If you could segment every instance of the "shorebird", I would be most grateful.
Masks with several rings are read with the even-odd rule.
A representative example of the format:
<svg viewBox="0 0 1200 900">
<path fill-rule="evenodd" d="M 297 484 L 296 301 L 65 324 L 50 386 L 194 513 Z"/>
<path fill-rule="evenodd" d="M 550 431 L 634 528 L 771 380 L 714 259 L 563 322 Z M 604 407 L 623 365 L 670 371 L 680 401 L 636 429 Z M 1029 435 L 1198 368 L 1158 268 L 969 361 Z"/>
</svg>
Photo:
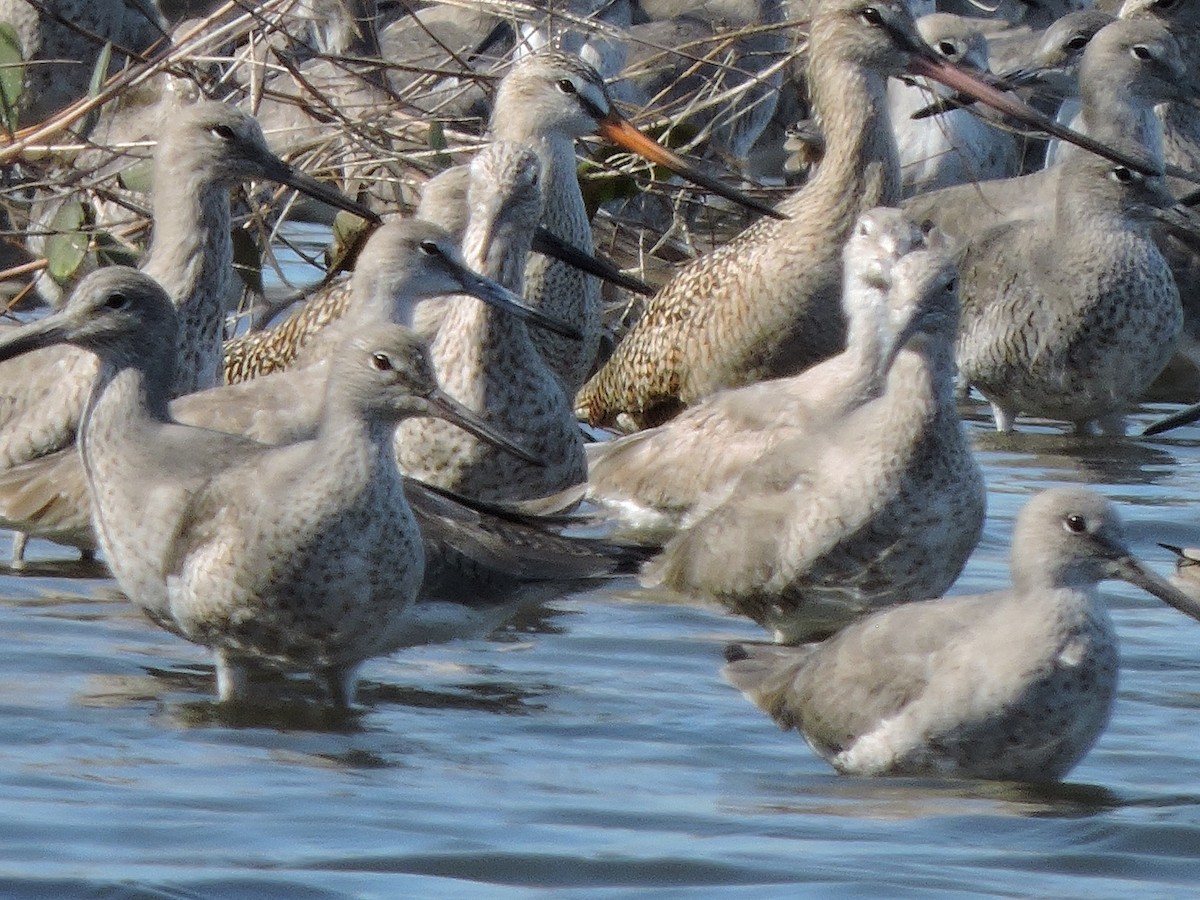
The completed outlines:
<svg viewBox="0 0 1200 900">
<path fill-rule="evenodd" d="M 576 56 L 554 51 L 542 51 L 520 60 L 500 84 L 490 120 L 490 134 L 494 140 L 509 141 L 531 147 L 543 162 L 544 226 L 566 243 L 589 250 L 594 246 L 589 218 L 578 183 L 574 141 L 592 132 L 673 171 L 705 188 L 761 212 L 774 214 L 771 209 L 698 170 L 695 166 L 640 133 L 616 110 L 599 74 Z M 531 335 L 540 353 L 558 377 L 572 398 L 593 367 L 601 333 L 599 283 L 572 268 L 535 254 L 526 268 L 526 297 L 545 312 L 577 326 L 584 335 L 582 343 L 567 341 L 553 335 Z"/>
<path fill-rule="evenodd" d="M 512 315 L 523 317 L 531 323 L 578 337 L 577 330 L 528 305 L 518 296 L 491 279 L 482 277 L 465 266 L 456 240 L 441 227 L 418 219 L 390 221 L 369 237 L 360 255 L 353 275 L 336 282 L 275 327 L 245 334 L 226 343 L 224 350 L 224 376 L 229 385 L 325 357 L 340 338 L 343 329 L 372 321 L 389 321 L 412 326 L 418 301 L 452 293 L 467 293 L 486 303 L 500 305 Z M 409 283 L 412 278 L 421 284 L 432 275 L 443 290 Z"/>
<path fill-rule="evenodd" d="M 500 84 L 491 118 L 491 137 L 531 147 L 543 162 L 542 188 L 545 198 L 543 227 L 564 244 L 590 255 L 593 245 L 591 226 L 578 183 L 574 145 L 577 138 L 594 133 L 666 167 L 703 187 L 762 211 L 767 208 L 705 173 L 641 133 L 615 109 L 597 72 L 581 60 L 565 53 L 546 51 L 528 56 L 516 64 Z M 582 335 L 582 340 L 563 334 L 531 333 L 531 339 L 571 396 L 592 366 L 600 336 L 599 284 L 570 263 L 559 262 L 535 253 L 526 269 L 526 298 L 546 316 L 570 326 Z M 338 315 L 339 298 L 321 295 L 309 301 L 306 322 L 292 322 L 297 334 L 284 340 L 302 340 Z M 460 211 L 439 209 L 430 203 L 424 209 L 437 222 L 465 221 Z M 262 371 L 256 360 L 227 363 L 227 376 Z M 292 356 L 285 345 L 279 346 L 279 359 Z M 449 203 L 455 199 L 453 190 L 442 195 Z M 250 346 L 231 348 L 240 356 Z M 265 362 L 266 369 L 281 367 L 278 363 Z M 252 342 L 276 339 L 248 338 Z M 430 324 L 421 329 L 428 332 L 435 326 Z"/>
<path fill-rule="evenodd" d="M 1114 505 L 1085 488 L 1056 488 L 1033 497 L 1017 517 L 1012 542 L 1012 586 L 1007 590 L 907 604 L 870 615 L 821 644 L 795 648 L 730 645 L 724 676 L 785 729 L 796 728 L 815 751 L 841 773 L 860 775 L 947 776 L 1037 782 L 1061 780 L 1092 747 L 1108 723 L 1117 686 L 1119 662 L 1118 637 L 1096 587 L 1101 580 L 1122 579 L 1143 589 L 1192 618 L 1200 619 L 1200 605 L 1145 568 L 1130 552 Z"/>
<path fill-rule="evenodd" d="M 845 326 L 840 311 L 841 249 L 859 213 L 875 206 L 897 203 L 900 180 L 896 152 L 886 112 L 886 76 L 906 72 L 974 93 L 988 104 L 1045 127 L 1054 127 L 1012 98 L 986 86 L 941 58 L 920 39 L 909 12 L 896 0 L 823 0 L 814 11 L 809 33 L 809 84 L 813 105 L 826 133 L 827 152 L 812 180 L 778 206 L 788 221 L 761 220 L 728 244 L 688 265 L 650 301 L 644 313 L 604 367 L 576 396 L 576 411 L 593 424 L 610 424 L 626 413 L 639 428 L 659 424 L 686 406 L 722 388 L 796 372 L 842 349 Z"/>
<path fill-rule="evenodd" d="M 663 425 L 588 447 L 589 461 L 587 496 L 643 528 L 676 528 L 703 498 L 728 488 L 764 453 L 784 440 L 818 431 L 881 394 L 892 358 L 892 343 L 907 322 L 889 322 L 887 298 L 893 264 L 923 243 L 924 236 L 900 210 L 879 208 L 862 213 L 844 249 L 843 305 L 848 323 L 847 349 L 797 375 L 718 392 Z"/>
<path fill-rule="evenodd" d="M 1083 130 L 1107 143 L 1148 160 L 1161 170 L 1163 162 L 1161 132 L 1154 115 L 1154 105 L 1171 98 L 1195 102 L 1195 89 L 1190 83 L 1177 43 L 1164 26 L 1149 20 L 1112 22 L 1094 34 L 1085 45 L 1077 70 L 1081 105 L 1080 119 Z M 914 197 L 902 205 L 916 221 L 928 221 L 950 235 L 965 242 L 1004 222 L 1053 215 L 1053 206 L 1046 199 L 1055 195 L 1063 167 L 1058 165 L 1028 175 L 942 189 Z M 1037 72 L 1027 68 L 1021 78 L 1033 80 Z"/>
<path fill-rule="evenodd" d="M 248 436 L 266 443 L 284 443 L 312 437 L 323 408 L 323 384 L 337 347 L 353 328 L 391 321 L 405 324 L 412 318 L 412 307 L 423 299 L 449 294 L 469 294 L 489 303 L 516 303 L 516 297 L 494 281 L 477 275 L 465 267 L 453 241 L 438 227 L 424 222 L 396 220 L 381 227 L 367 240 L 351 283 L 355 298 L 354 308 L 336 328 L 325 329 L 293 376 L 288 372 L 188 395 L 173 402 L 172 413 L 180 422 Z M 0 525 L 90 551 L 97 544 L 90 527 L 90 504 L 74 444 L 0 472 Z M 0 365 L 1 373 L 19 359 Z"/>
<path fill-rule="evenodd" d="M 1056 115 L 1057 120 L 1077 131 L 1086 130 L 1079 91 L 1079 67 L 1084 53 L 1092 38 L 1102 29 L 1113 22 L 1116 18 L 1105 11 L 1093 8 L 1081 10 L 1064 16 L 1047 28 L 1025 65 L 1020 70 L 1001 74 L 1005 79 L 1017 84 L 1034 83 L 1063 97 Z M 1053 139 L 1047 146 L 1044 166 L 1049 167 L 1061 161 L 1064 153 L 1071 152 L 1066 144 Z"/>
<path fill-rule="evenodd" d="M 783 441 L 759 457 L 718 503 L 668 542 L 661 555 L 644 567 L 643 584 L 709 600 L 750 617 L 772 632 L 779 643 L 797 643 L 830 634 L 867 611 L 916 598 L 939 596 L 956 580 L 982 532 L 986 501 L 982 474 L 961 426 L 955 403 L 953 346 L 958 317 L 957 270 L 943 249 L 915 250 L 892 265 L 889 309 L 919 307 L 895 342 L 900 348 L 887 376 L 883 394 L 821 433 Z"/>
<path fill-rule="evenodd" d="M 569 400 L 557 378 L 537 351 L 524 324 L 503 312 L 483 306 L 469 296 L 453 300 L 429 348 L 440 382 L 445 390 L 501 432 L 517 438 L 535 454 L 535 463 L 523 463 L 480 440 L 442 428 L 439 421 L 416 419 L 403 423 L 396 431 L 397 460 L 405 473 L 466 496 L 489 500 L 526 500 L 554 493 L 586 479 L 587 465 L 581 435 Z M 535 152 L 515 143 L 497 141 L 479 151 L 471 162 L 468 201 L 472 216 L 464 238 L 464 253 L 468 265 L 520 294 L 532 238 L 543 207 L 541 162 Z"/>
<path fill-rule="evenodd" d="M 1160 179 L 1150 179 L 1085 153 L 1064 161 L 1053 214 L 1001 225 L 969 244 L 962 262 L 963 315 L 957 355 L 961 376 L 991 403 L 998 431 L 1012 431 L 1019 413 L 1067 421 L 1084 434 L 1097 426 L 1106 433 L 1124 434 L 1124 413 L 1171 360 L 1184 318 L 1174 278 L 1151 234 L 1152 211 L 1171 204 Z"/>
<path fill-rule="evenodd" d="M 1019 166 L 1016 137 L 963 109 L 952 110 L 934 119 L 913 120 L 912 114 L 927 105 L 934 88 L 922 78 L 911 84 L 893 78 L 888 83 L 888 106 L 899 155 L 903 197 L 950 185 L 1014 176 Z M 917 29 L 925 42 L 949 62 L 982 71 L 988 69 L 987 41 L 977 22 L 945 13 L 935 13 L 916 20 Z"/>
<path fill-rule="evenodd" d="M 405 619 L 424 576 L 424 548 L 394 461 L 392 439 L 395 422 L 413 415 L 443 415 L 485 436 L 491 430 L 439 389 L 424 345 L 405 328 L 378 325 L 349 337 L 332 365 L 321 421 L 314 440 L 270 448 L 238 436 L 182 425 L 170 419 L 167 407 L 178 319 L 167 297 L 152 279 L 133 270 L 110 268 L 88 275 L 64 309 L 0 338 L 0 359 L 67 341 L 100 356 L 100 372 L 81 428 L 80 448 L 101 545 L 122 590 L 157 623 L 216 652 L 218 693 L 222 701 L 245 697 L 248 670 L 264 664 L 313 672 L 325 682 L 335 703 L 353 703 L 358 665 L 405 644 Z"/>
<path fill-rule="evenodd" d="M 143 270 L 160 282 L 179 311 L 182 325 L 171 390 L 175 396 L 219 383 L 225 302 L 234 287 L 229 190 L 244 179 L 263 178 L 286 184 L 332 204 L 372 218 L 374 214 L 276 158 L 267 148 L 257 123 L 247 114 L 217 102 L 201 102 L 185 109 L 173 118 L 154 155 L 154 235 Z M 68 347 L 58 347 L 7 362 L 0 370 L 0 472 L 70 445 L 98 366 L 93 356 Z"/>
<path fill-rule="evenodd" d="M 1122 19 L 1150 18 L 1158 21 L 1168 28 L 1179 43 L 1193 83 L 1200 85 L 1200 5 L 1192 0 L 1125 0 L 1118 13 Z M 1200 108 L 1174 101 L 1161 109 L 1164 132 L 1164 156 L 1167 162 L 1188 171 L 1200 171 Z M 1195 185 L 1180 181 L 1171 181 L 1170 186 L 1174 194 L 1194 190 Z"/>
</svg>

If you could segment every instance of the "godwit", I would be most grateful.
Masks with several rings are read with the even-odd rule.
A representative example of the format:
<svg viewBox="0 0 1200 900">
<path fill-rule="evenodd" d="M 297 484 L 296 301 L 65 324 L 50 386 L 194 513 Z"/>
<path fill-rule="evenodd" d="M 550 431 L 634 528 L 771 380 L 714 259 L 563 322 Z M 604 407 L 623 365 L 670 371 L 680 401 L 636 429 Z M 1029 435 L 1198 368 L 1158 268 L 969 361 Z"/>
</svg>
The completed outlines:
<svg viewBox="0 0 1200 900">
<path fill-rule="evenodd" d="M 726 678 L 786 729 L 797 728 L 812 748 L 840 772 L 859 775 L 930 775 L 1041 782 L 1060 780 L 1090 750 L 1109 720 L 1118 678 L 1118 638 L 1096 587 L 1101 580 L 1120 579 L 1140 587 L 1189 616 L 1200 619 L 1200 606 L 1144 567 L 1130 552 L 1114 505 L 1084 488 L 1057 488 L 1035 496 L 1020 513 L 1014 529 L 1011 558 L 1012 588 L 990 593 L 907 604 L 870 615 L 821 644 L 795 648 L 732 645 L 727 651 Z"/>
<path fill-rule="evenodd" d="M 814 11 L 809 34 L 809 88 L 826 136 L 827 152 L 814 178 L 778 206 L 789 218 L 784 222 L 763 219 L 721 248 L 689 265 L 650 301 L 641 318 L 602 370 L 576 396 L 576 410 L 594 424 L 609 424 L 625 412 L 642 428 L 672 417 L 680 408 L 722 388 L 795 372 L 840 350 L 844 340 L 844 323 L 839 308 L 842 246 L 859 213 L 871 207 L 896 203 L 899 189 L 898 159 L 886 112 L 886 76 L 908 72 L 979 94 L 990 105 L 1017 113 L 1022 106 L 946 62 L 922 42 L 905 7 L 895 0 L 824 0 Z M 1021 113 L 1029 121 L 1045 121 L 1025 108 Z"/>
</svg>

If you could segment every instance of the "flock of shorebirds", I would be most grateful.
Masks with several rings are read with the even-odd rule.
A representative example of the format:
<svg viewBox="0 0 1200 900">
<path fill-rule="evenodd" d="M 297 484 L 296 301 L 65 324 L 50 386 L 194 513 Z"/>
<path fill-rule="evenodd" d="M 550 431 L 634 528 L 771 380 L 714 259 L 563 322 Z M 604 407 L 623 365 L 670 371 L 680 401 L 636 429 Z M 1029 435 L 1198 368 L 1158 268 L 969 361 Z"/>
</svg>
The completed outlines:
<svg viewBox="0 0 1200 900">
<path fill-rule="evenodd" d="M 807 180 L 773 207 L 638 132 L 613 101 L 643 85 L 606 74 L 624 29 L 658 25 L 658 42 L 713 22 L 707 6 L 633 25 L 603 7 L 570 7 L 563 46 L 515 54 L 491 101 L 487 139 L 470 161 L 429 181 L 415 217 L 389 219 L 279 159 L 254 116 L 230 103 L 196 99 L 166 116 L 153 159 L 153 239 L 139 269 L 106 265 L 84 276 L 56 310 L 0 331 L 0 524 L 36 536 L 103 556 L 124 593 L 160 626 L 213 650 L 221 701 L 252 698 L 256 669 L 312 672 L 339 706 L 353 703 L 360 664 L 406 646 L 488 633 L 521 608 L 596 579 L 637 570 L 650 593 L 710 601 L 761 624 L 773 640 L 727 647 L 726 679 L 843 773 L 951 775 L 1041 781 L 1061 778 L 1091 747 L 1109 720 L 1118 674 L 1117 638 L 1096 586 L 1122 578 L 1200 620 L 1200 598 L 1150 572 L 1130 554 L 1115 507 L 1088 488 L 1048 490 L 1031 498 L 1014 526 L 1011 588 L 973 597 L 945 597 L 974 550 L 985 523 L 986 484 L 957 412 L 964 389 L 979 390 L 1006 432 L 1024 415 L 1059 421 L 1081 432 L 1125 433 L 1124 414 L 1200 336 L 1200 222 L 1189 208 L 1200 174 L 1200 4 L 1195 0 L 1127 0 L 1118 10 L 1076 9 L 1041 28 L 911 8 L 899 0 L 814 0 L 805 15 L 802 85 L 812 115 L 788 141 Z M 759 215 L 739 236 L 677 267 L 604 361 L 601 275 L 629 286 L 631 278 L 594 254 L 592 217 L 578 185 L 576 141 L 596 133 Z M 280 323 L 226 340 L 226 300 L 235 290 L 230 188 L 250 180 L 275 181 L 375 223 L 349 277 L 331 280 Z M 745 160 L 772 119 L 784 65 L 751 66 L 756 44 L 731 69 L 752 86 L 730 101 L 742 114 L 709 129 L 714 158 Z M 348 32 L 382 53 L 380 9 L 362 0 L 302 3 L 317 22 L 323 4 L 351 13 L 351 29 L 320 28 L 332 50 L 308 63 L 314 81 Z M 7 0 L 0 10 L 25 41 L 66 17 L 70 3 Z M 763 2 L 738 40 L 794 41 L 778 2 Z M 20 113 L 35 118 L 56 102 L 31 63 Z M 1018 128 L 1054 135 L 1039 168 Z M 1056 118 L 1027 105 L 1014 90 L 1062 99 Z M 587 444 L 579 420 L 624 433 Z M 705 70 L 684 65 L 660 92 Z M 112 38 L 99 19 L 82 30 Z M 63 56 L 63 35 L 41 42 Z M 360 78 L 359 93 L 388 88 Z"/>
</svg>

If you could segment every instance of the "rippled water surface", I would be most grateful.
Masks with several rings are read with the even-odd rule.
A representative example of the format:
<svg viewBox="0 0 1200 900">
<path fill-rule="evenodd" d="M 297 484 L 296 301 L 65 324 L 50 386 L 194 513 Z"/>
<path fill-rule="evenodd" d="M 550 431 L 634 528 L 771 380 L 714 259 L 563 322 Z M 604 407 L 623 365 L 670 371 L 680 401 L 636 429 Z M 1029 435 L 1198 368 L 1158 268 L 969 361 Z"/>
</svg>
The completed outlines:
<svg viewBox="0 0 1200 900">
<path fill-rule="evenodd" d="M 1107 588 L 1123 647 L 1123 681 L 1110 729 L 1065 785 L 1051 789 L 965 782 L 836 777 L 793 733 L 782 733 L 719 678 L 722 647 L 730 639 L 759 637 L 753 625 L 709 610 L 636 602 L 628 580 L 562 599 L 491 639 L 417 650 L 367 664 L 359 710 L 341 718 L 324 710 L 304 687 L 281 685 L 278 708 L 227 713 L 213 704 L 213 672 L 205 653 L 144 621 L 97 570 L 39 562 L 62 554 L 36 542 L 30 572 L 0 579 L 0 897 L 360 897 L 631 896 L 1029 896 L 1105 898 L 1195 896 L 1200 880 L 1200 625 L 1121 584 Z M 1005 584 L 1008 538 L 1014 513 L 1032 491 L 1062 483 L 1094 483 L 1121 503 L 1138 552 L 1165 572 L 1171 563 L 1154 541 L 1200 545 L 1200 429 L 1155 441 L 1067 438 L 1043 429 L 1005 439 L 992 435 L 977 408 L 970 425 L 988 477 L 990 510 L 985 536 L 956 590 L 981 591 Z M 1139 428 L 1163 408 L 1140 413 Z"/>
</svg>

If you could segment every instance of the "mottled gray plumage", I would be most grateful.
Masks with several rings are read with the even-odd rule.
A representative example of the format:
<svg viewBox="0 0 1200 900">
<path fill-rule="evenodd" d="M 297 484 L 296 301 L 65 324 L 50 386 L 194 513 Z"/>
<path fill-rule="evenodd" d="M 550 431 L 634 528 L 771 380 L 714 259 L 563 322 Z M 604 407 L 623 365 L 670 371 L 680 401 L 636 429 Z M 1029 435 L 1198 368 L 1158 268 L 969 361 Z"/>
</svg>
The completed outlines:
<svg viewBox="0 0 1200 900">
<path fill-rule="evenodd" d="M 675 527 L 705 495 L 729 488 L 763 453 L 785 440 L 816 431 L 880 395 L 891 359 L 890 344 L 900 331 L 889 321 L 887 299 L 894 262 L 923 243 L 922 233 L 898 209 L 878 208 L 861 214 L 843 252 L 845 272 L 842 303 L 848 322 L 847 350 L 797 375 L 718 392 L 663 425 L 589 447 L 588 497 L 620 510 L 622 519 L 647 520 L 647 525 Z"/>
<path fill-rule="evenodd" d="M 1151 20 L 1110 22 L 1090 36 L 1076 30 L 1068 40 L 1084 41 L 1078 64 L 1078 89 L 1081 101 L 1079 124 L 1083 131 L 1121 149 L 1162 165 L 1162 134 L 1154 115 L 1154 106 L 1164 100 L 1194 96 L 1178 46 L 1167 30 Z M 902 204 L 914 220 L 931 222 L 946 233 L 965 242 L 1002 223 L 1053 214 L 1053 205 L 1046 201 L 1055 195 L 1063 166 L 1059 165 L 1026 175 L 952 187 L 922 194 Z M 1048 62 L 1050 71 L 1061 74 L 1061 63 Z M 1022 78 L 1032 79 L 1035 73 L 1028 70 Z"/>
<path fill-rule="evenodd" d="M 262 177 L 288 184 L 329 202 L 354 210 L 359 207 L 333 190 L 303 175 L 270 153 L 254 118 L 225 104 L 202 101 L 173 116 L 154 156 L 154 235 L 143 270 L 161 284 L 179 312 L 181 323 L 170 391 L 173 396 L 219 383 L 225 304 L 236 282 L 231 241 L 230 188 L 244 180 Z M 56 347 L 5 362 L 0 368 L 0 473 L 69 446 L 74 440 L 84 402 L 97 371 L 95 357 L 71 347 Z M 0 516 L 8 527 L 54 538 L 60 529 L 22 518 L 18 509 L 30 510 L 23 502 L 5 511 L 6 493 L 0 492 Z M 8 475 L 6 488 L 24 491 L 19 475 Z"/>
<path fill-rule="evenodd" d="M 480 427 L 439 389 L 424 345 L 404 327 L 377 324 L 349 335 L 331 365 L 324 406 L 314 440 L 270 448 L 239 436 L 178 424 L 166 408 L 178 318 L 155 281 L 130 269 L 106 269 L 88 276 L 62 311 L 9 334 L 0 345 L 0 359 L 55 342 L 70 342 L 100 356 L 102 366 L 81 429 L 80 449 L 100 540 L 118 582 L 133 601 L 164 627 L 216 651 L 220 697 L 229 700 L 245 694 L 247 668 L 264 663 L 316 672 L 327 682 L 337 702 L 352 702 L 358 664 L 408 643 L 406 611 L 423 581 L 425 550 L 392 454 L 394 423 L 410 415 L 442 415 Z"/>
<path fill-rule="evenodd" d="M 797 728 L 813 748 L 840 772 L 861 775 L 935 775 L 1043 782 L 1061 779 L 1091 748 L 1108 722 L 1118 679 L 1118 642 L 1112 623 L 1096 588 L 1099 581 L 1117 577 L 1143 588 L 1193 618 L 1200 618 L 1200 606 L 1142 566 L 1129 551 L 1114 506 L 1085 488 L 1058 488 L 1034 497 L 1017 518 L 1012 545 L 1012 588 L 991 593 L 908 604 L 871 615 L 819 645 L 792 648 L 731 645 L 725 677 L 785 728 Z"/>
<path fill-rule="evenodd" d="M 809 35 L 809 90 L 826 138 L 826 153 L 812 180 L 777 207 L 787 221 L 760 220 L 726 245 L 688 265 L 649 302 L 643 314 L 610 359 L 576 396 L 576 410 L 594 424 L 610 424 L 625 413 L 641 428 L 660 423 L 718 389 L 794 373 L 842 349 L 845 323 L 840 311 L 841 249 L 861 211 L 898 201 L 900 180 L 896 150 L 886 109 L 886 77 L 891 74 L 923 75 L 953 87 L 987 93 L 972 77 L 952 66 L 923 43 L 904 4 L 863 0 L 825 0 L 814 9 Z M 1006 103 L 993 91 L 987 103 Z"/>
<path fill-rule="evenodd" d="M 568 398 L 556 377 L 536 349 L 524 324 L 467 296 L 453 300 L 430 348 L 439 379 L 445 390 L 498 430 L 523 442 L 539 461 L 529 464 L 433 420 L 414 419 L 399 426 L 396 436 L 397 460 L 404 471 L 422 480 L 470 497 L 491 500 L 520 500 L 544 496 L 585 480 L 587 471 L 582 438 Z M 464 240 L 466 263 L 520 295 L 529 248 L 543 207 L 541 183 L 544 171 L 537 155 L 519 144 L 498 141 L 482 149 L 472 160 L 468 196 L 471 217 Z"/>
<path fill-rule="evenodd" d="M 300 366 L 246 382 L 201 391 L 176 400 L 170 410 L 183 423 L 243 435 L 268 443 L 285 443 L 313 436 L 323 409 L 323 387 L 338 346 L 357 327 L 396 320 L 403 324 L 411 319 L 413 308 L 420 300 L 463 291 L 501 302 L 512 296 L 499 284 L 465 269 L 454 240 L 438 227 L 416 220 L 396 221 L 379 228 L 365 245 L 352 279 L 347 284 L 345 308 L 351 307 L 350 289 L 357 299 L 343 321 L 313 337 L 312 346 L 287 345 L 301 353 Z M 0 525 L 21 528 L 89 551 L 96 546 L 89 527 L 90 505 L 74 446 L 70 446 L 0 472 Z M 23 357 L 2 363 L 0 372 L 20 363 Z M 51 348 L 28 355 L 41 356 L 58 348 Z M 80 392 L 91 389 L 80 379 Z M 84 358 L 91 355 L 71 349 Z"/>
<path fill-rule="evenodd" d="M 1151 211 L 1170 202 L 1159 179 L 1149 179 L 1091 155 L 1080 154 L 1063 162 L 1054 215 L 1002 225 L 971 243 L 963 260 L 963 313 L 957 359 L 963 379 L 980 390 L 992 405 L 998 430 L 1009 431 L 1020 413 L 1066 421 L 1085 431 L 1097 423 L 1106 431 L 1123 432 L 1123 412 L 1146 389 L 1170 359 L 1182 326 L 1182 310 L 1173 276 L 1151 235 Z"/>
<path fill-rule="evenodd" d="M 761 457 L 729 490 L 728 497 L 671 540 L 644 572 L 644 583 L 687 595 L 709 598 L 773 631 L 778 642 L 793 643 L 832 633 L 867 611 L 895 603 L 940 595 L 954 582 L 978 540 L 983 524 L 986 499 L 981 471 L 963 431 L 953 398 L 953 343 L 958 317 L 956 269 L 943 250 L 916 250 L 893 265 L 889 307 L 920 307 L 899 339 L 900 350 L 888 373 L 884 393 L 821 434 L 782 442 Z"/>
</svg>

